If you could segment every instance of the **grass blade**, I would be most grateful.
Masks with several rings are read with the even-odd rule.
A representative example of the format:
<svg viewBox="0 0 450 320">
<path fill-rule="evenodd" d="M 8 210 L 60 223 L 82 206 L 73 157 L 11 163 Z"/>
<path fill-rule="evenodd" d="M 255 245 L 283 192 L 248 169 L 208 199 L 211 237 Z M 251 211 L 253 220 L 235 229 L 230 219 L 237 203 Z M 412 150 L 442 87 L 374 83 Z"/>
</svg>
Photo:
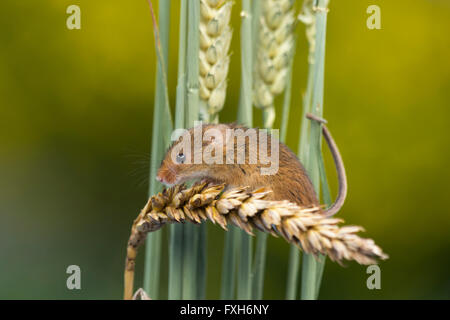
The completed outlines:
<svg viewBox="0 0 450 320">
<path fill-rule="evenodd" d="M 197 256 L 198 261 L 197 282 L 197 295 L 196 299 L 203 300 L 206 298 L 206 289 L 207 267 L 207 224 L 202 224 L 197 231 L 199 233 L 198 252 L 198 258 Z"/>
<path fill-rule="evenodd" d="M 162 158 L 165 147 L 169 144 L 170 136 L 172 129 L 172 120 L 169 103 L 167 81 L 167 71 L 165 62 L 168 56 L 168 40 L 170 20 L 170 3 L 163 2 L 159 7 L 159 13 L 160 31 L 158 29 L 151 1 L 149 1 L 152 17 L 155 40 L 155 45 L 158 58 L 158 62 L 156 78 L 156 90 L 154 106 L 152 144 L 152 153 L 150 167 L 150 176 L 149 195 L 153 195 L 162 188 L 155 180 L 157 167 Z M 146 247 L 144 281 L 144 290 L 154 299 L 159 299 L 159 288 L 162 232 L 157 232 L 147 238 Z M 165 130 L 159 125 L 163 122 Z M 164 137 L 162 144 L 160 137 Z M 169 136 L 166 135 L 169 131 Z"/>
<path fill-rule="evenodd" d="M 296 300 L 296 295 L 298 284 L 298 277 L 299 273 L 300 261 L 301 254 L 299 249 L 296 246 L 292 245 L 290 247 L 287 278 L 286 293 L 286 300 Z"/>
<path fill-rule="evenodd" d="M 322 197 L 323 201 L 327 206 L 331 205 L 332 201 L 329 186 L 327 179 L 324 162 L 323 156 L 321 156 L 319 161 L 320 182 L 322 187 Z M 326 257 L 325 255 L 320 255 L 318 262 L 318 271 L 316 275 L 316 299 L 318 298 L 324 270 L 325 265 Z"/>
<path fill-rule="evenodd" d="M 200 5 L 200 1 L 188 1 L 188 28 L 187 57 L 187 98 L 186 121 L 186 127 L 190 127 L 194 126 L 194 122 L 199 118 L 199 64 L 198 60 L 199 54 L 199 31 Z M 197 226 L 193 225 L 184 225 L 184 237 L 183 278 L 182 299 L 195 299 L 197 296 L 198 257 L 199 231 Z"/>
<path fill-rule="evenodd" d="M 252 91 L 253 77 L 253 62 L 252 22 L 251 15 L 252 9 L 250 0 L 243 0 L 241 16 L 242 17 L 241 34 L 241 90 L 240 103 L 238 113 L 238 122 L 252 128 L 253 120 L 252 99 L 253 95 Z M 240 245 L 238 250 L 239 260 L 238 284 L 237 295 L 238 299 L 251 299 L 252 285 L 252 246 L 253 238 L 240 229 L 236 234 L 240 237 Z M 235 238 L 235 243 L 238 243 Z"/>
<path fill-rule="evenodd" d="M 286 300 L 292 300 L 296 299 L 296 295 L 298 282 L 298 276 L 300 264 L 300 250 L 295 246 L 291 244 L 289 256 L 287 279 L 286 292 Z M 283 102 L 283 107 L 281 124 L 280 131 L 280 138 L 281 142 L 286 143 L 287 130 L 290 108 L 291 101 L 292 79 L 292 73 L 294 60 L 292 57 L 287 81 L 286 86 Z M 293 58 L 295 54 L 297 39 L 294 43 L 293 54 Z"/>
<path fill-rule="evenodd" d="M 175 224 L 170 226 L 169 258 L 169 269 L 168 292 L 168 300 L 180 300 L 182 296 L 183 257 L 183 225 Z"/>
<path fill-rule="evenodd" d="M 246 234 L 244 231 L 240 230 L 240 247 L 238 281 L 238 287 L 237 298 L 240 300 L 248 300 L 252 298 L 252 246 L 253 240 L 250 235 Z"/>
<path fill-rule="evenodd" d="M 224 255 L 222 266 L 221 293 L 221 300 L 230 300 L 234 298 L 235 285 L 236 281 L 236 271 L 237 253 L 237 249 L 239 245 L 240 235 L 240 230 L 234 226 L 230 226 L 225 234 Z"/>
<path fill-rule="evenodd" d="M 256 240 L 256 247 L 254 263 L 254 268 L 253 291 L 253 299 L 261 300 L 263 296 L 264 278 L 265 266 L 266 260 L 267 242 L 267 238 L 268 234 L 264 232 L 257 231 Z"/>
<path fill-rule="evenodd" d="M 313 68 L 314 72 L 314 78 L 312 94 L 312 105 L 311 112 L 317 116 L 322 117 L 323 111 L 324 72 L 325 45 L 326 33 L 326 20 L 327 8 L 329 0 L 316 0 L 314 9 L 316 18 L 316 48 Z M 317 194 L 320 194 L 320 182 L 319 163 L 322 155 L 320 150 L 321 138 L 321 124 L 313 121 L 310 125 L 310 148 L 309 161 L 307 167 L 311 180 L 315 187 Z M 317 297 L 316 291 L 317 285 L 317 275 L 319 271 L 319 265 L 312 255 L 305 255 L 302 270 L 302 278 L 301 295 L 302 299 L 311 300 Z"/>
<path fill-rule="evenodd" d="M 170 225 L 169 259 L 168 299 L 173 300 L 179 300 L 182 296 L 183 262 L 183 241 L 184 233 L 183 225 Z M 187 0 L 181 0 L 179 35 L 178 70 L 178 77 L 176 97 L 175 128 L 183 128 L 185 124 L 185 117 L 186 77 L 186 40 L 187 18 Z"/>
<path fill-rule="evenodd" d="M 264 278 L 266 260 L 267 242 L 267 234 L 263 232 L 257 231 L 256 234 L 256 243 L 255 258 L 253 264 L 253 271 L 254 275 L 253 282 L 252 294 L 252 298 L 259 300 L 263 298 Z M 252 66 L 256 60 L 257 54 L 257 49 L 259 36 L 259 32 L 260 16 L 262 11 L 261 4 L 262 1 L 254 1 L 252 5 L 252 39 L 253 37 L 252 55 L 253 59 Z M 263 116 L 266 116 L 265 112 Z M 265 119 L 263 122 L 266 123 Z"/>
<path fill-rule="evenodd" d="M 241 15 L 242 19 L 241 32 L 241 91 L 238 115 L 238 122 L 247 126 L 252 127 L 253 121 L 252 99 L 253 95 L 252 91 L 253 79 L 253 44 L 252 37 L 251 0 L 242 0 L 242 10 Z"/>
</svg>

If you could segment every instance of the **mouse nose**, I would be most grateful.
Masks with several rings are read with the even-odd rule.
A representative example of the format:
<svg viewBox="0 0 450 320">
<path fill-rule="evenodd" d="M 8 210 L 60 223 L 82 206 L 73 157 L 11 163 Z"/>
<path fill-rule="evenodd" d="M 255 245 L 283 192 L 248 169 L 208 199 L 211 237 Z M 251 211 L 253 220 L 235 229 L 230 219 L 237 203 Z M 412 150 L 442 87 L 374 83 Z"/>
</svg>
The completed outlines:
<svg viewBox="0 0 450 320">
<path fill-rule="evenodd" d="M 156 178 L 157 182 L 158 180 L 161 184 L 163 180 L 161 177 L 157 176 Z"/>
</svg>

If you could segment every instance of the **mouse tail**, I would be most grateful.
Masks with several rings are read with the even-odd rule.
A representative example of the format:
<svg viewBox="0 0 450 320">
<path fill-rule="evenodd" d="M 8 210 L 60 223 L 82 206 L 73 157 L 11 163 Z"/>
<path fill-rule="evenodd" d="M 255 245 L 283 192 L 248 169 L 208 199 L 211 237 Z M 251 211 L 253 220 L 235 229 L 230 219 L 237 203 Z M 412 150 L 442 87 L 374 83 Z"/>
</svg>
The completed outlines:
<svg viewBox="0 0 450 320">
<path fill-rule="evenodd" d="M 337 173 L 338 181 L 338 194 L 333 204 L 328 208 L 324 210 L 324 214 L 326 217 L 330 217 L 336 214 L 342 207 L 345 201 L 348 187 L 346 173 L 342 157 L 336 144 L 330 132 L 325 124 L 326 122 L 325 120 L 318 117 L 309 113 L 306 116 L 308 119 L 320 122 L 322 125 L 322 132 L 325 140 L 329 148 L 333 158 L 335 165 Z"/>
</svg>

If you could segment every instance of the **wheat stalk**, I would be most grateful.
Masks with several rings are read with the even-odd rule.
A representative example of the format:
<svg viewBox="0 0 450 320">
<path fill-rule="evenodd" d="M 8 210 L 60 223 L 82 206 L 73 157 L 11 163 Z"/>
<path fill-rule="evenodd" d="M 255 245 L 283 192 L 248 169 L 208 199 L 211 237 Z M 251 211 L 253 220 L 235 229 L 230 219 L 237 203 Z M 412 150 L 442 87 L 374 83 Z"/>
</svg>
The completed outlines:
<svg viewBox="0 0 450 320">
<path fill-rule="evenodd" d="M 209 220 L 227 230 L 227 225 L 231 223 L 253 235 L 252 230 L 256 228 L 276 236 L 280 235 L 289 242 L 295 244 L 304 251 L 317 257 L 318 254 L 326 254 L 333 260 L 341 264 L 343 260 L 354 260 L 360 264 L 367 265 L 377 263 L 377 259 L 387 259 L 387 255 L 372 240 L 359 237 L 356 233 L 364 229 L 358 226 L 349 226 L 339 227 L 340 219 L 322 217 L 320 207 L 302 207 L 287 201 L 271 201 L 263 199 L 272 191 L 262 188 L 253 191 L 245 187 L 226 189 L 224 185 L 207 186 L 204 182 L 187 189 L 182 185 L 177 185 L 151 197 L 133 224 L 130 238 L 128 242 L 125 275 L 125 299 L 131 299 L 133 290 L 132 286 L 137 249 L 143 242 L 149 232 L 156 231 L 166 224 L 190 222 L 197 224 Z"/>
<path fill-rule="evenodd" d="M 201 110 L 202 114 L 202 118 L 210 122 L 216 122 L 217 114 L 223 107 L 225 102 L 227 83 L 226 79 L 228 72 L 230 60 L 228 53 L 232 36 L 232 31 L 229 24 L 231 15 L 232 1 L 216 0 L 200 0 L 200 36 L 199 69 L 200 73 L 199 80 L 199 94 L 203 104 Z"/>
<path fill-rule="evenodd" d="M 262 0 L 262 14 L 260 19 L 259 32 L 259 38 L 257 52 L 257 63 L 255 67 L 256 78 L 255 80 L 254 95 L 255 105 L 259 108 L 263 109 L 265 113 L 264 127 L 272 127 L 275 116 L 274 105 L 274 97 L 282 93 L 285 88 L 294 46 L 294 38 L 293 31 L 295 23 L 295 18 L 293 6 L 293 0 Z"/>
<path fill-rule="evenodd" d="M 311 78 L 308 78 L 308 84 L 307 93 L 305 97 L 305 106 L 308 105 L 309 112 L 319 117 L 323 117 L 324 99 L 325 56 L 327 16 L 329 0 L 307 0 L 303 9 L 303 17 L 313 14 L 313 18 L 308 26 L 308 19 L 303 19 L 307 26 L 307 37 L 310 44 L 310 50 L 309 57 Z M 312 182 L 318 195 L 323 183 L 322 189 L 327 190 L 326 181 L 320 178 L 322 170 L 322 176 L 325 177 L 323 163 L 323 157 L 321 149 L 321 124 L 317 122 L 310 123 L 308 138 L 309 141 L 307 146 L 308 150 L 306 167 Z M 319 286 L 321 278 L 325 260 L 319 261 L 312 256 L 308 254 L 304 256 L 302 267 L 301 294 L 301 299 L 317 299 Z"/>
<path fill-rule="evenodd" d="M 149 195 L 153 195 L 162 189 L 162 185 L 157 183 L 156 179 L 156 172 L 158 167 L 158 163 L 163 159 L 163 152 L 168 146 L 170 142 L 170 136 L 173 129 L 172 118 L 169 99 L 167 79 L 167 68 L 169 41 L 170 17 L 170 2 L 167 1 L 160 4 L 158 10 L 158 16 L 159 26 L 154 12 L 152 2 L 148 0 L 153 24 L 154 36 L 157 59 L 157 67 L 155 87 L 155 94 L 152 133 L 151 159 L 150 164 Z M 162 234 L 155 233 L 147 239 L 144 275 L 144 289 L 152 292 L 153 298 L 158 299 L 160 279 L 159 275 L 161 258 Z"/>
</svg>

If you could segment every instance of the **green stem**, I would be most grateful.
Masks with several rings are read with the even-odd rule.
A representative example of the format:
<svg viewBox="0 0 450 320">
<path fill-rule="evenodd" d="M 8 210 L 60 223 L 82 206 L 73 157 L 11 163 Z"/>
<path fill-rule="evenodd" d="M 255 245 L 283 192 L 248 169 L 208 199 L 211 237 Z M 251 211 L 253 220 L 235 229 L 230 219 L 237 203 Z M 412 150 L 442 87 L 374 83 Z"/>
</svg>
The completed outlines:
<svg viewBox="0 0 450 320">
<path fill-rule="evenodd" d="M 252 98 L 253 96 L 252 90 L 253 80 L 253 48 L 252 33 L 251 4 L 251 0 L 242 0 L 242 11 L 243 13 L 241 31 L 241 88 L 240 103 L 238 113 L 238 121 L 242 124 L 251 127 L 253 122 Z"/>
<path fill-rule="evenodd" d="M 307 166 L 309 151 L 309 134 L 310 120 L 307 119 L 306 116 L 307 113 L 311 112 L 311 101 L 312 93 L 314 78 L 314 74 L 313 70 L 315 65 L 311 63 L 309 64 L 308 73 L 307 88 L 304 96 L 303 103 L 302 117 L 300 131 L 300 142 L 298 148 L 298 152 L 299 158 L 305 167 Z"/>
<path fill-rule="evenodd" d="M 316 20 L 316 45 L 314 71 L 314 81 L 312 95 L 312 105 L 311 112 L 317 116 L 321 117 L 323 113 L 324 72 L 325 52 L 326 26 L 326 10 L 329 0 L 316 0 L 315 5 L 318 9 L 315 14 Z M 322 154 L 320 149 L 321 141 L 321 124 L 313 121 L 310 125 L 310 148 L 309 161 L 307 167 L 308 172 L 317 194 L 320 195 L 320 179 L 319 164 Z M 309 300 L 316 299 L 317 295 L 316 290 L 320 266 L 312 255 L 305 255 L 302 271 L 302 275 L 301 298 Z"/>
<path fill-rule="evenodd" d="M 220 298 L 223 300 L 229 300 L 234 299 L 235 288 L 236 278 L 237 256 L 240 239 L 240 230 L 235 227 L 230 225 L 227 232 L 225 233 L 224 248 L 224 253 L 222 263 L 221 286 L 221 291 Z M 217 114 L 214 119 L 210 119 L 210 122 L 215 123 L 219 123 Z M 241 108 L 241 101 L 242 91 L 239 100 L 239 111 Z"/>
<path fill-rule="evenodd" d="M 286 300 L 295 300 L 297 296 L 297 291 L 299 275 L 301 251 L 294 245 L 291 245 L 289 254 L 286 289 Z M 285 94 L 283 109 L 281 132 L 281 141 L 284 143 L 287 135 L 287 123 L 289 115 L 292 81 L 293 60 L 292 58 L 288 77 L 288 81 Z M 300 137 L 300 145 L 298 149 L 298 156 L 302 163 L 305 164 L 306 152 L 308 144 L 308 128 L 305 115 L 309 107 L 309 100 L 304 99 L 303 106 L 301 126 Z M 308 75 L 308 87 L 307 92 L 310 92 L 312 87 L 310 77 Z M 295 56 L 295 51 L 297 39 L 295 39 L 293 56 Z M 309 75 L 313 74 L 310 70 Z"/>
<path fill-rule="evenodd" d="M 253 295 L 253 299 L 261 300 L 263 296 L 264 280 L 264 276 L 266 259 L 267 243 L 267 239 L 268 233 L 258 231 L 256 238 L 256 247 L 254 264 Z"/>
<path fill-rule="evenodd" d="M 222 266 L 221 294 L 221 300 L 230 300 L 234 298 L 236 270 L 237 253 L 238 241 L 241 239 L 238 237 L 240 230 L 233 226 L 229 226 L 228 232 L 226 232 L 225 239 L 224 250 L 224 254 Z"/>
<path fill-rule="evenodd" d="M 286 300 L 296 300 L 296 295 L 298 282 L 298 278 L 300 263 L 300 251 L 295 245 L 291 245 L 290 248 L 288 267 L 287 281 L 286 290 Z M 288 80 L 285 93 L 283 104 L 282 120 L 281 123 L 280 138 L 281 142 L 286 143 L 286 140 L 289 115 L 291 98 L 292 77 L 293 61 L 294 60 L 292 57 L 291 64 L 289 69 Z M 294 51 L 296 46 L 294 43 Z M 293 56 L 293 58 L 295 54 L 295 50 Z"/>
<path fill-rule="evenodd" d="M 168 294 L 168 300 L 177 300 L 181 299 L 182 295 L 183 263 L 183 225 L 179 224 L 174 224 L 170 226 L 169 261 L 169 271 Z"/>
<path fill-rule="evenodd" d="M 165 62 L 168 57 L 170 14 L 170 2 L 164 0 L 159 7 L 159 22 L 160 26 L 158 30 L 154 16 L 153 9 L 150 1 L 150 6 L 154 23 L 154 28 L 156 48 L 158 59 L 156 78 L 156 83 L 153 122 L 152 143 L 151 154 L 149 195 L 153 195 L 162 188 L 155 180 L 158 165 L 162 158 L 165 147 L 170 139 L 170 133 L 172 130 L 172 122 L 168 100 L 166 75 L 167 71 Z M 146 248 L 144 274 L 144 289 L 154 300 L 159 298 L 160 269 L 162 233 L 160 231 L 149 235 L 146 241 Z M 169 137 L 162 140 L 164 144 L 161 143 L 161 136 L 163 136 L 169 131 Z M 164 122 L 165 128 L 159 125 Z"/>
<path fill-rule="evenodd" d="M 198 81 L 199 73 L 199 31 L 200 5 L 200 1 L 188 1 L 188 21 L 187 66 L 187 108 L 186 127 L 193 127 L 196 121 L 199 117 L 199 85 Z M 198 278 L 198 259 L 199 231 L 197 226 L 190 224 L 184 225 L 184 237 L 183 276 L 182 295 L 183 299 L 196 299 L 198 292 L 197 288 Z"/>
<path fill-rule="evenodd" d="M 240 230 L 241 239 L 240 240 L 240 251 L 239 264 L 238 283 L 238 287 L 237 298 L 240 300 L 248 300 L 252 298 L 251 292 L 252 286 L 252 274 L 251 270 L 252 260 L 252 246 L 253 240 L 250 235 L 246 234 L 244 231 Z"/>
<path fill-rule="evenodd" d="M 287 130 L 288 126 L 289 117 L 291 100 L 291 96 L 292 76 L 292 63 L 290 68 L 289 69 L 288 76 L 288 81 L 286 85 L 283 102 L 282 114 L 280 132 L 280 141 L 284 143 L 286 143 Z"/>
<path fill-rule="evenodd" d="M 253 271 L 254 276 L 253 281 L 253 293 L 252 297 L 257 300 L 261 300 L 263 296 L 264 280 L 264 276 L 266 260 L 267 242 L 267 233 L 263 232 L 257 231 L 256 238 L 256 247 Z M 268 122 L 267 119 L 269 116 L 268 110 L 264 108 L 263 113 L 263 123 L 265 124 Z M 269 127 L 265 129 L 270 129 Z"/>
<path fill-rule="evenodd" d="M 208 224 L 204 223 L 199 226 L 200 230 L 199 229 L 198 257 L 198 261 L 197 282 L 197 299 L 204 300 L 206 297 L 206 290 L 207 268 L 207 225 Z"/>
<path fill-rule="evenodd" d="M 176 98 L 175 128 L 183 128 L 185 124 L 185 115 L 186 79 L 186 45 L 187 30 L 187 9 L 188 5 L 187 0 L 181 0 L 180 14 L 179 37 L 178 67 L 178 76 Z"/>
<path fill-rule="evenodd" d="M 290 248 L 288 267 L 287 283 L 286 288 L 286 300 L 296 300 L 296 295 L 298 283 L 298 278 L 300 263 L 300 251 L 295 245 L 291 245 Z"/>
<path fill-rule="evenodd" d="M 186 123 L 187 127 L 193 127 L 195 123 L 193 123 L 199 119 L 199 62 L 199 26 L 200 12 L 199 14 L 200 6 L 199 1 L 188 1 L 188 32 L 187 55 L 187 99 L 188 97 L 187 106 L 187 114 Z"/>
<path fill-rule="evenodd" d="M 322 198 L 324 202 L 327 206 L 331 205 L 332 201 L 329 186 L 327 179 L 324 163 L 323 156 L 321 156 L 319 161 L 320 182 L 322 186 Z M 320 255 L 318 263 L 318 271 L 316 275 L 316 299 L 318 298 L 324 270 L 326 259 L 326 255 Z"/>
<path fill-rule="evenodd" d="M 313 255 L 308 254 L 304 254 L 302 269 L 301 295 L 302 300 L 314 300 L 316 296 L 315 287 L 316 289 L 316 275 L 317 263 Z"/>
<path fill-rule="evenodd" d="M 253 61 L 252 22 L 251 15 L 252 9 L 250 0 L 242 0 L 242 7 L 243 17 L 241 29 L 241 60 L 242 64 L 241 69 L 241 97 L 238 115 L 238 121 L 248 127 L 252 127 L 253 119 L 252 101 L 253 69 Z M 252 283 L 252 246 L 253 238 L 240 229 L 240 246 L 239 254 L 238 291 L 237 293 L 238 299 L 251 299 Z"/>
<path fill-rule="evenodd" d="M 169 268 L 168 291 L 168 298 L 171 300 L 180 300 L 182 296 L 183 262 L 183 226 L 179 224 L 174 224 L 170 226 L 169 255 Z M 183 128 L 185 123 L 184 117 L 185 113 L 186 81 L 186 38 L 187 16 L 187 0 L 181 0 L 180 16 L 179 37 L 178 68 L 178 77 L 176 97 L 175 128 Z"/>
<path fill-rule="evenodd" d="M 198 255 L 197 247 L 199 239 L 198 235 L 198 231 L 195 225 L 191 224 L 184 225 L 183 242 L 184 247 L 183 262 L 183 274 L 182 295 L 182 299 L 188 300 L 192 300 L 196 298 L 197 294 L 197 253 Z"/>
</svg>

